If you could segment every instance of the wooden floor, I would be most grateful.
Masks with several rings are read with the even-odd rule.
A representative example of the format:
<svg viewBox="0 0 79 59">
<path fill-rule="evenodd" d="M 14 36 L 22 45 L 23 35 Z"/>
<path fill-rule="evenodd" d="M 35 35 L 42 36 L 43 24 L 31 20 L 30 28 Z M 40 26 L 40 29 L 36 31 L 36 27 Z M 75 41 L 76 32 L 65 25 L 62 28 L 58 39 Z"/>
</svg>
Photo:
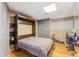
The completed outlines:
<svg viewBox="0 0 79 59">
<path fill-rule="evenodd" d="M 48 56 L 51 57 L 71 57 L 74 56 L 70 54 L 73 53 L 71 51 L 67 51 L 68 48 L 67 47 L 66 49 L 67 45 L 57 42 L 53 43 L 56 45 L 54 45 L 55 49 L 52 48 Z M 9 52 L 9 57 L 32 57 L 34 56 L 28 53 L 29 52 L 24 53 L 23 51 L 11 51 L 13 52 Z M 79 46 L 76 46 L 76 50 L 77 54 L 76 52 L 75 56 L 79 56 Z"/>
</svg>

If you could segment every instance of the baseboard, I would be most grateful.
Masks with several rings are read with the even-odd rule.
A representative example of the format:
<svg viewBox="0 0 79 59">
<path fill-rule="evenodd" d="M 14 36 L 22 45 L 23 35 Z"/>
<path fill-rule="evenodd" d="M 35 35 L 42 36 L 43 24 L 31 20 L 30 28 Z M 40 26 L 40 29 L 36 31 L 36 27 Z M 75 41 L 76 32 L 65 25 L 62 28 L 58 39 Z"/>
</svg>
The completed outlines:
<svg viewBox="0 0 79 59">
<path fill-rule="evenodd" d="M 64 44 L 66 43 L 63 42 L 55 39 L 54 42 L 58 42 Z"/>
<path fill-rule="evenodd" d="M 79 46 L 79 44 L 76 44 L 76 46 Z"/>
</svg>

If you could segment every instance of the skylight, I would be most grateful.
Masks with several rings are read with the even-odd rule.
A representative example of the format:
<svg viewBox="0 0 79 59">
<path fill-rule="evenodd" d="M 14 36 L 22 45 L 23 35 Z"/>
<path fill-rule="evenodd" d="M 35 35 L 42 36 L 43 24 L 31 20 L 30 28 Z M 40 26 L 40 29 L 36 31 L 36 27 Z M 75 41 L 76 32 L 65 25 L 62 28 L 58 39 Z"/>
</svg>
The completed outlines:
<svg viewBox="0 0 79 59">
<path fill-rule="evenodd" d="M 52 5 L 49 5 L 43 8 L 47 14 L 48 13 L 49 13 L 53 11 L 56 11 L 56 5 L 54 4 L 50 4 Z"/>
</svg>

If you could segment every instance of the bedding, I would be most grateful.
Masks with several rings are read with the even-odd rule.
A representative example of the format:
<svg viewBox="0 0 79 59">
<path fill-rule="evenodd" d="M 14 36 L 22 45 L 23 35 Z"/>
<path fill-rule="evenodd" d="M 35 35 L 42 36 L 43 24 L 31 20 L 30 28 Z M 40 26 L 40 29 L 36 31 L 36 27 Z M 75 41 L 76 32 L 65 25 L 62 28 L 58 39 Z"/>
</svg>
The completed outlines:
<svg viewBox="0 0 79 59">
<path fill-rule="evenodd" d="M 34 37 L 29 37 L 31 38 L 27 38 L 19 40 L 18 41 L 18 47 L 23 49 L 27 51 L 36 56 L 41 57 L 47 57 L 47 55 L 50 50 L 52 46 L 53 42 L 51 39 L 46 38 Z"/>
</svg>

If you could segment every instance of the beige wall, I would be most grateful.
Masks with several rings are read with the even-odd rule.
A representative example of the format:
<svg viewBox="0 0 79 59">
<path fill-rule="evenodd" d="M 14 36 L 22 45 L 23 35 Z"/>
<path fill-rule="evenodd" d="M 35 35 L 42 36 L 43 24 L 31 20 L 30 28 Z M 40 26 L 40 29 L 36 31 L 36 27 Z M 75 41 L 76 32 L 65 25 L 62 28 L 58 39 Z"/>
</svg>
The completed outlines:
<svg viewBox="0 0 79 59">
<path fill-rule="evenodd" d="M 76 17 L 75 20 L 75 29 L 79 37 L 79 17 Z"/>
<path fill-rule="evenodd" d="M 65 18 L 57 19 L 53 21 L 52 22 L 52 33 L 56 34 L 55 35 L 55 37 L 57 40 L 65 42 L 66 40 L 65 36 L 66 38 L 66 33 L 71 31 L 73 27 L 73 19 L 75 18 L 71 17 L 67 17 L 69 18 Z M 75 28 L 78 35 L 79 33 L 79 25 L 78 27 L 79 23 L 78 17 L 76 17 L 75 20 Z"/>
</svg>

